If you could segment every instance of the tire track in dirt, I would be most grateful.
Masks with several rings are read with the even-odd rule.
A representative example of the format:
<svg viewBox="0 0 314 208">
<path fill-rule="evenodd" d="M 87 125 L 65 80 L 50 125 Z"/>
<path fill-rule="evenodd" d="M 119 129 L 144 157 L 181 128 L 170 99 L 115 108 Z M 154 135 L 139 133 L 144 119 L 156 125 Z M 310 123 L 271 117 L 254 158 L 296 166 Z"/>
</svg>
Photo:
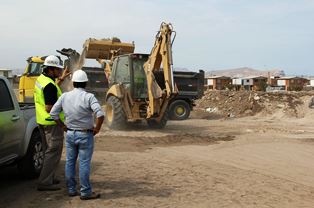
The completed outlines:
<svg viewBox="0 0 314 208">
<path fill-rule="evenodd" d="M 116 152 L 131 151 L 129 152 L 138 151 L 144 151 L 151 148 L 156 147 L 176 146 L 191 145 L 205 145 L 216 144 L 220 141 L 231 141 L 236 137 L 232 135 L 225 135 L 217 136 L 213 135 L 197 134 L 192 134 L 186 133 L 184 134 L 174 134 L 163 136 L 148 136 L 144 137 L 116 136 L 111 135 L 109 136 L 103 136 L 102 139 L 106 140 L 106 144 L 102 145 L 103 143 L 96 141 L 95 149 L 100 150 Z"/>
</svg>

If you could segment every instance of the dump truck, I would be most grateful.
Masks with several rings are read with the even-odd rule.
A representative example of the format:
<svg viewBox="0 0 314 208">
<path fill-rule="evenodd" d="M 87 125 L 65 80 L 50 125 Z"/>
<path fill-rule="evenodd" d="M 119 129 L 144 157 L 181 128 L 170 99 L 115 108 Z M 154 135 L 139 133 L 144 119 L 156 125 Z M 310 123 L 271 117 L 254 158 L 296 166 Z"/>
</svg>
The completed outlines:
<svg viewBox="0 0 314 208">
<path fill-rule="evenodd" d="M 146 120 L 148 125 L 153 128 L 164 128 L 168 119 L 168 103 L 176 96 L 178 92 L 173 79 L 172 46 L 175 35 L 172 39 L 174 32 L 171 24 L 162 23 L 156 36 L 154 45 L 149 56 L 145 54 L 135 53 L 128 53 L 134 49 L 134 44 L 129 44 L 111 40 L 99 40 L 91 39 L 86 41 L 84 45 L 84 49 L 82 53 L 87 58 L 97 59 L 100 63 L 105 63 L 105 69 L 109 84 L 109 88 L 107 92 L 105 100 L 106 122 L 109 128 L 119 129 L 125 127 L 130 122 Z"/>
<path fill-rule="evenodd" d="M 34 103 L 34 89 L 35 83 L 38 77 L 42 72 L 42 66 L 44 61 L 47 56 L 32 56 L 27 59 L 27 65 L 25 68 L 24 72 L 20 78 L 19 85 L 19 90 L 18 101 L 23 102 Z M 84 66 L 80 68 L 82 68 L 87 74 L 89 78 L 89 81 L 86 88 L 88 92 L 94 93 L 101 102 L 105 98 L 104 94 L 108 88 L 108 81 L 105 75 L 103 68 L 99 67 L 84 67 Z M 60 54 L 67 57 L 64 62 L 64 65 L 72 69 L 77 66 L 78 61 L 77 59 L 81 56 L 75 50 L 69 49 L 63 49 L 61 50 L 57 50 Z M 63 91 L 68 91 L 71 84 L 67 83 L 62 83 L 61 87 Z M 66 81 L 70 81 L 69 77 Z M 59 57 L 61 61 L 61 57 L 59 56 Z"/>
<path fill-rule="evenodd" d="M 30 102 L 34 103 L 34 89 L 35 83 L 38 77 L 41 73 L 42 72 L 42 68 L 41 67 L 44 62 L 44 61 L 47 56 L 33 56 L 28 58 L 27 59 L 27 65 L 22 76 L 20 77 L 19 86 L 19 92 L 18 101 L 21 102 Z"/>
<path fill-rule="evenodd" d="M 169 113 L 169 118 L 172 120 L 183 120 L 187 119 L 190 115 L 190 113 L 195 105 L 195 100 L 202 98 L 204 94 L 204 84 L 205 74 L 203 70 L 199 70 L 198 72 L 186 71 L 174 71 L 173 75 L 174 77 L 174 81 L 177 86 L 178 90 L 178 95 L 173 98 L 169 103 L 168 111 Z"/>
</svg>

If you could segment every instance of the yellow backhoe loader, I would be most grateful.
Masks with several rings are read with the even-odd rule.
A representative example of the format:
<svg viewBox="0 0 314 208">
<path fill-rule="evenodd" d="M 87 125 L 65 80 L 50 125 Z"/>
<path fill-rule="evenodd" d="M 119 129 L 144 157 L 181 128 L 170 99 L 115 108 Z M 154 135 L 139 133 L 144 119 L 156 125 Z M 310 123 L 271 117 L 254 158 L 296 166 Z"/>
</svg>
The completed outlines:
<svg viewBox="0 0 314 208">
<path fill-rule="evenodd" d="M 150 54 L 151 55 L 134 53 L 134 43 L 122 43 L 116 39 L 108 40 L 102 40 L 90 39 L 85 42 L 83 51 L 81 55 L 87 58 L 95 59 L 106 65 L 105 69 L 109 82 L 109 88 L 107 92 L 105 100 L 106 104 L 106 123 L 111 128 L 119 129 L 125 127 L 128 122 L 146 120 L 149 126 L 155 128 L 164 128 L 168 119 L 168 114 L 167 110 L 169 101 L 177 94 L 177 89 L 174 83 L 173 78 L 172 45 L 173 41 L 172 34 L 175 34 L 171 24 L 162 23 L 160 29 L 155 38 L 155 43 Z"/>
</svg>

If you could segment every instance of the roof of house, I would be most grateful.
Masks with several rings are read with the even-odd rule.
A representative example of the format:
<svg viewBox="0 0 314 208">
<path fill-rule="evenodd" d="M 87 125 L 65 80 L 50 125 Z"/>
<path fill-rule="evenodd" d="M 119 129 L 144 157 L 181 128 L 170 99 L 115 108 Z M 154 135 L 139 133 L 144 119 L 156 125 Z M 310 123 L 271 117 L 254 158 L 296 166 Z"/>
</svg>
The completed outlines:
<svg viewBox="0 0 314 208">
<path fill-rule="evenodd" d="M 252 75 L 254 76 L 240 77 L 235 77 L 232 79 L 267 79 L 267 77 L 263 76 L 256 76 Z"/>
<path fill-rule="evenodd" d="M 243 79 L 267 79 L 267 77 L 263 76 L 256 76 L 252 75 L 254 76 L 243 77 Z"/>
<path fill-rule="evenodd" d="M 307 78 L 295 76 L 287 76 L 285 77 L 281 77 L 276 79 L 279 80 L 283 80 L 296 79 L 302 79 L 309 80 Z"/>
<path fill-rule="evenodd" d="M 231 77 L 225 76 L 218 76 L 215 75 L 211 76 L 207 76 L 204 78 L 209 79 L 231 79 Z"/>
<path fill-rule="evenodd" d="M 12 69 L 10 69 L 0 68 L 0 71 L 12 71 Z"/>
</svg>

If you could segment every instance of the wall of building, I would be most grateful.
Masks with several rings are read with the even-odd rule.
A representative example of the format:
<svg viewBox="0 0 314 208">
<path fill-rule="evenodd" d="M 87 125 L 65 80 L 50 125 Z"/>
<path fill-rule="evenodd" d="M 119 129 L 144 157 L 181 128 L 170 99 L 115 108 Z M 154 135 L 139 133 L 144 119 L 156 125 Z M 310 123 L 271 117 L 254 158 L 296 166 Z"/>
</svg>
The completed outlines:
<svg viewBox="0 0 314 208">
<path fill-rule="evenodd" d="M 12 71 L 10 70 L 0 70 L 0 75 L 8 78 L 12 78 L 13 76 Z"/>
<path fill-rule="evenodd" d="M 224 90 L 227 86 L 231 84 L 231 79 L 221 79 L 217 78 L 219 79 L 215 79 L 215 89 L 220 90 Z"/>
<path fill-rule="evenodd" d="M 253 79 L 253 85 L 252 89 L 256 91 L 264 91 L 266 90 L 267 82 L 267 78 L 263 79 Z"/>
<path fill-rule="evenodd" d="M 242 79 L 242 85 L 247 86 L 252 86 L 253 84 L 253 79 Z"/>
<path fill-rule="evenodd" d="M 240 78 L 235 78 L 233 79 L 232 80 L 232 84 L 235 85 L 242 85 L 242 79 Z"/>
</svg>

